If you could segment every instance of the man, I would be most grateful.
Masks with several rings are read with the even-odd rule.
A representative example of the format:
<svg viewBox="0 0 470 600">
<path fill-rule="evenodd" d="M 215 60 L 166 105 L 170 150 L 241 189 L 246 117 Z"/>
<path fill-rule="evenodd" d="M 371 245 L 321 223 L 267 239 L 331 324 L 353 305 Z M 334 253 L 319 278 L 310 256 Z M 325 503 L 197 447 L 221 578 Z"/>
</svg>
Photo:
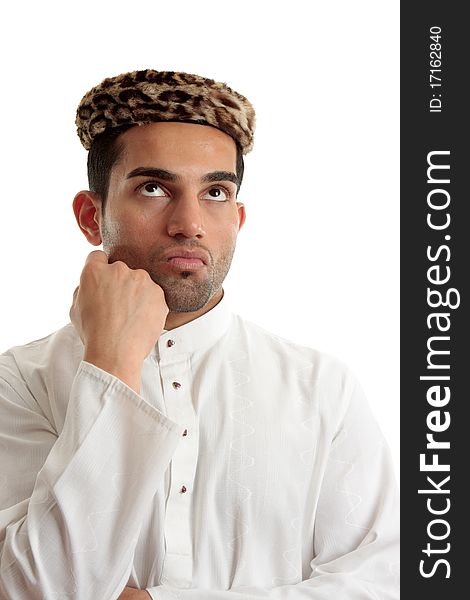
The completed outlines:
<svg viewBox="0 0 470 600">
<path fill-rule="evenodd" d="M 331 599 L 397 598 L 397 497 L 388 450 L 353 377 L 336 360 L 273 335 L 231 313 L 221 287 L 229 268 L 238 232 L 245 221 L 245 208 L 236 198 L 243 174 L 243 157 L 253 143 L 254 111 L 247 99 L 222 84 L 190 74 L 145 70 L 107 79 L 84 96 L 77 113 L 78 134 L 89 153 L 90 191 L 81 191 L 74 199 L 75 218 L 88 241 L 104 248 L 89 255 L 73 300 L 70 324 L 47 338 L 9 351 L 0 358 L 0 446 L 3 484 L 0 489 L 1 598 L 18 600 L 37 598 L 117 599 L 209 599 L 294 598 Z"/>
</svg>

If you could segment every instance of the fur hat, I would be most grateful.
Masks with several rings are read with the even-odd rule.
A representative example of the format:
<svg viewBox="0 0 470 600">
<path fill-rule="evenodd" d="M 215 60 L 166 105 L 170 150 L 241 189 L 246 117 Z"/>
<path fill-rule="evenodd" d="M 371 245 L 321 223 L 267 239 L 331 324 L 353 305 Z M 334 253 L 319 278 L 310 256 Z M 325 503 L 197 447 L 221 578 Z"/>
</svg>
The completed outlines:
<svg viewBox="0 0 470 600">
<path fill-rule="evenodd" d="M 108 129 L 128 124 L 139 125 L 163 121 L 178 121 L 212 125 L 228 134 L 239 143 L 244 155 L 252 149 L 255 124 L 255 113 L 252 105 L 246 98 L 233 90 L 225 84 L 196 75 L 181 72 L 159 71 L 149 69 L 122 74 L 105 80 L 85 94 L 78 107 L 76 119 L 77 131 L 83 146 L 89 150 L 96 135 Z"/>
</svg>

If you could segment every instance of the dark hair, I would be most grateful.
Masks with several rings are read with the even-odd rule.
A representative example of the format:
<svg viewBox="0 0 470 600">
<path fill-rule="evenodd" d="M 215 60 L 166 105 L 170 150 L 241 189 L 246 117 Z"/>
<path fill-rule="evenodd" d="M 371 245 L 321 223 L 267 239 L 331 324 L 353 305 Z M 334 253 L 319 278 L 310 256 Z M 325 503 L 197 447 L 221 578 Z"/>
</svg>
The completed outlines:
<svg viewBox="0 0 470 600">
<path fill-rule="evenodd" d="M 103 210 L 107 198 L 109 187 L 110 177 L 112 169 L 119 160 L 124 149 L 124 145 L 119 138 L 120 135 L 132 127 L 137 126 L 133 124 L 128 124 L 112 128 L 96 136 L 88 153 L 87 167 L 89 186 L 90 190 L 97 193 L 101 198 Z M 239 143 L 235 139 L 236 147 L 236 174 L 238 179 L 237 186 L 237 194 L 239 190 L 242 182 L 244 171 L 244 163 L 242 149 Z"/>
</svg>

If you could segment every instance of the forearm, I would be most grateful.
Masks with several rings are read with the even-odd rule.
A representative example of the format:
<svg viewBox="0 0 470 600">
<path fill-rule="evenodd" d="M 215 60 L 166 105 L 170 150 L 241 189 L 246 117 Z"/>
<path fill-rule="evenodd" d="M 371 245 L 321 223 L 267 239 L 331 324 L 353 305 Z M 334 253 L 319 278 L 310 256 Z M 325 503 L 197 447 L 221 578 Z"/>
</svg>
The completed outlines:
<svg viewBox="0 0 470 600">
<path fill-rule="evenodd" d="M 111 349 L 101 349 L 94 347 L 86 347 L 83 360 L 114 376 L 119 379 L 138 394 L 140 394 L 141 376 L 142 363 L 138 359 L 134 360 L 129 354 L 115 352 Z"/>
<path fill-rule="evenodd" d="M 34 490 L 23 517 L 10 522 L 8 510 L 0 513 L 1 529 L 6 532 L 1 551 L 0 588 L 7 599 L 23 600 L 72 593 L 75 599 L 115 598 L 127 583 L 142 516 L 152 499 L 156 483 L 163 476 L 180 436 L 179 428 L 119 381 L 83 362 L 73 386 L 64 427 L 38 476 Z"/>
</svg>

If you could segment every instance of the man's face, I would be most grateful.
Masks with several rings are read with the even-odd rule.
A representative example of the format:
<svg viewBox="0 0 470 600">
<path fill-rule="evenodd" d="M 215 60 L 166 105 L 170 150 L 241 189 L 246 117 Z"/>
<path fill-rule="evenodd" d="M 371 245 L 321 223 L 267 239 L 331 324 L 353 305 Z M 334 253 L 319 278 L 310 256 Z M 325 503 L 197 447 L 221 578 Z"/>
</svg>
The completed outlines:
<svg viewBox="0 0 470 600">
<path fill-rule="evenodd" d="M 125 145 L 121 158 L 112 170 L 104 214 L 98 214 L 103 248 L 111 262 L 122 260 L 131 268 L 145 269 L 154 281 L 163 288 L 169 309 L 173 312 L 192 312 L 201 309 L 214 297 L 222 295 L 222 284 L 230 267 L 238 232 L 245 219 L 244 206 L 236 201 L 236 147 L 231 137 L 213 127 L 193 124 L 168 122 L 133 127 L 119 137 Z"/>
</svg>

